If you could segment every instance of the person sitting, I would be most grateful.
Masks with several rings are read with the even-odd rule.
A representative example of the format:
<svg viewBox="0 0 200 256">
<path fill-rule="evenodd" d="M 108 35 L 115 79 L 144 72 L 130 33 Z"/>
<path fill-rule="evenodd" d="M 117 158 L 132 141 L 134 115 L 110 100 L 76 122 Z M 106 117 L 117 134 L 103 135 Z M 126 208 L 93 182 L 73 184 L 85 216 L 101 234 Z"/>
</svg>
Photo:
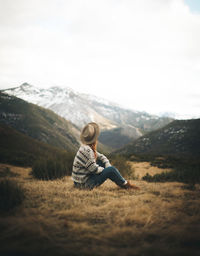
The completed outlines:
<svg viewBox="0 0 200 256">
<path fill-rule="evenodd" d="M 98 152 L 97 151 L 97 145 L 98 141 L 97 140 L 100 133 L 100 129 L 97 123 L 91 122 L 86 125 L 82 130 L 80 137 L 82 144 L 76 154 L 73 164 L 72 175 L 72 179 L 76 188 L 92 189 L 99 186 L 104 183 L 108 178 L 121 188 L 126 189 L 132 189 L 139 190 L 139 187 L 135 186 L 125 179 L 122 176 L 117 168 L 111 165 L 109 161 L 106 156 Z"/>
</svg>

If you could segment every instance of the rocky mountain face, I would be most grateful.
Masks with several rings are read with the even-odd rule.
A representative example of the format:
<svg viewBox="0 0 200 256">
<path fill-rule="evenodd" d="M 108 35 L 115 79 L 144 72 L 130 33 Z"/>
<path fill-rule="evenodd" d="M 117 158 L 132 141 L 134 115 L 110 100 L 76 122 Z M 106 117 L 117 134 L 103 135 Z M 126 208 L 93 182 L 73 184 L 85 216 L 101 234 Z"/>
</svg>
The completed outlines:
<svg viewBox="0 0 200 256">
<path fill-rule="evenodd" d="M 126 143 L 138 138 L 147 132 L 160 128 L 171 122 L 173 118 L 154 116 L 144 112 L 135 111 L 123 108 L 116 104 L 100 98 L 90 95 L 78 93 L 69 88 L 52 87 L 45 89 L 36 87 L 26 83 L 21 85 L 21 86 L 4 90 L 2 91 L 12 95 L 14 95 L 27 101 L 52 110 L 59 115 L 70 121 L 81 129 L 87 122 L 97 122 L 100 126 L 103 133 L 100 139 L 101 142 L 105 142 L 108 134 L 107 130 L 112 137 L 112 141 L 107 141 L 107 146 L 112 147 L 113 143 L 117 148 L 126 144 L 121 143 L 114 143 L 114 142 L 119 136 L 123 136 L 123 142 Z"/>
<path fill-rule="evenodd" d="M 200 156 L 200 119 L 192 119 L 190 120 L 176 120 L 164 127 L 158 130 L 149 133 L 126 146 L 120 150 L 120 153 L 129 154 L 129 155 L 136 154 L 156 155 L 185 156 L 189 156 L 193 157 Z"/>
</svg>

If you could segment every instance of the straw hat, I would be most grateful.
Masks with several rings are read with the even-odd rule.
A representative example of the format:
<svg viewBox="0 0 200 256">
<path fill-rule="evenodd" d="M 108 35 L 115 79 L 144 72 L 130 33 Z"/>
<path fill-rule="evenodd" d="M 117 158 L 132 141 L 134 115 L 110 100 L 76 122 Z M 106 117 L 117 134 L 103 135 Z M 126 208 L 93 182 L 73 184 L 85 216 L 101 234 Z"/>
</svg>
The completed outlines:
<svg viewBox="0 0 200 256">
<path fill-rule="evenodd" d="M 100 129 L 98 125 L 99 124 L 97 124 L 93 122 L 89 123 L 82 129 L 82 131 L 80 137 L 82 143 L 86 144 L 90 144 L 94 143 L 97 139 L 99 135 L 100 131 Z"/>
</svg>

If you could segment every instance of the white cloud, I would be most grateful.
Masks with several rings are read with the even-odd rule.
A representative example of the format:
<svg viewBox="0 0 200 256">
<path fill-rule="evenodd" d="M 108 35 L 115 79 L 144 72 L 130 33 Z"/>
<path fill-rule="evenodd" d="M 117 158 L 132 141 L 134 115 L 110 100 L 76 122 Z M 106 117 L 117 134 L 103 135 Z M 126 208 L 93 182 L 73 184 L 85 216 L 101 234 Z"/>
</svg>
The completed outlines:
<svg viewBox="0 0 200 256">
<path fill-rule="evenodd" d="M 198 104 L 192 104 L 192 100 L 188 95 L 193 94 L 199 95 L 200 91 L 199 85 L 200 81 L 200 15 L 192 13 L 183 0 L 112 0 L 73 0 L 69 1 L 59 0 L 24 0 L 6 1 L 0 0 L 1 9 L 0 24 L 0 87 L 9 87 L 26 81 L 39 86 L 63 85 L 70 86 L 77 90 L 95 94 L 118 102 L 129 107 L 153 112 L 172 111 L 183 113 L 189 111 L 191 115 L 200 112 Z"/>
</svg>

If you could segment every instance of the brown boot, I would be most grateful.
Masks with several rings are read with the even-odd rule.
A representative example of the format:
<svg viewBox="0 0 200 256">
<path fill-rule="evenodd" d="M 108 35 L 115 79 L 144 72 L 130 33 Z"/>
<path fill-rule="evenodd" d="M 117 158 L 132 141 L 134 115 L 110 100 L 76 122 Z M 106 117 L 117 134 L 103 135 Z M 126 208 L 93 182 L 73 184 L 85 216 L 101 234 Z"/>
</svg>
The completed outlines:
<svg viewBox="0 0 200 256">
<path fill-rule="evenodd" d="M 130 189 L 139 190 L 141 189 L 135 185 L 131 184 L 128 180 L 126 184 L 122 186 L 122 188 L 126 189 Z"/>
</svg>

